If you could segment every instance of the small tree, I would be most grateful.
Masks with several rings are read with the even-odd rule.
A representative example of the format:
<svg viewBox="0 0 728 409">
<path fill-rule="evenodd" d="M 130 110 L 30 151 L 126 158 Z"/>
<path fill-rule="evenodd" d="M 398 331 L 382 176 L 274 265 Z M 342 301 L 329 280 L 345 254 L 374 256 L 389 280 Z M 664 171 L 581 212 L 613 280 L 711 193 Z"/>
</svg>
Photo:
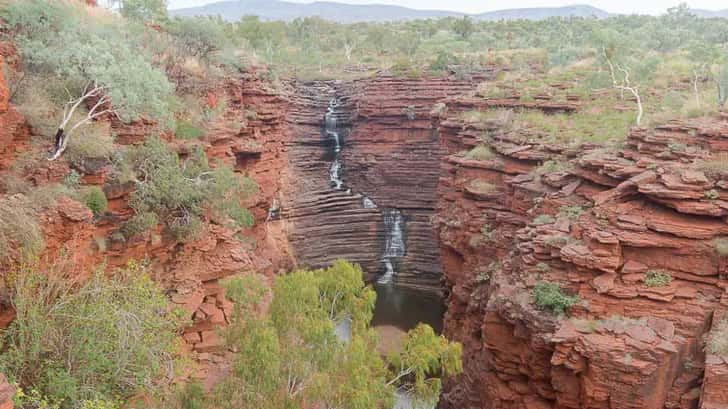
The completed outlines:
<svg viewBox="0 0 728 409">
<path fill-rule="evenodd" d="M 453 31 L 457 34 L 463 39 L 469 38 L 475 30 L 475 26 L 472 19 L 468 16 L 464 16 L 463 18 L 455 20 L 453 24 Z"/>
<path fill-rule="evenodd" d="M 624 91 L 630 92 L 636 100 L 638 111 L 636 119 L 636 125 L 640 127 L 644 111 L 641 97 L 637 86 L 632 84 L 630 79 L 631 71 L 629 66 L 623 66 L 613 61 L 613 50 L 604 47 L 603 52 L 609 68 L 610 74 L 614 88 L 620 90 L 623 99 Z"/>
<path fill-rule="evenodd" d="M 717 68 L 717 73 L 715 76 L 715 81 L 717 89 L 717 103 L 719 108 L 723 107 L 728 99 L 728 64 L 724 63 Z"/>
<path fill-rule="evenodd" d="M 167 18 L 167 0 L 116 0 L 115 3 L 117 3 L 122 15 L 128 19 L 143 22 L 156 22 L 161 21 Z"/>
<path fill-rule="evenodd" d="M 225 23 L 218 17 L 178 17 L 171 21 L 168 26 L 168 30 L 174 37 L 179 48 L 182 53 L 193 56 L 206 61 L 210 60 L 214 54 L 218 52 L 224 48 L 227 42 L 227 38 L 225 34 Z"/>
<path fill-rule="evenodd" d="M 54 160 L 59 158 L 67 148 L 69 139 L 73 137 L 80 128 L 106 115 L 116 116 L 126 122 L 144 116 L 159 120 L 166 120 L 169 114 L 168 102 L 172 94 L 172 87 L 163 73 L 152 66 L 147 58 L 129 38 L 122 22 L 112 18 L 110 22 L 99 22 L 87 14 L 86 10 L 77 3 L 56 2 L 49 0 L 30 0 L 11 3 L 3 12 L 2 16 L 16 33 L 21 52 L 30 69 L 55 77 L 65 83 L 68 97 L 63 106 L 63 113 L 55 135 L 53 151 L 49 159 Z"/>
<path fill-rule="evenodd" d="M 388 381 L 388 385 L 395 385 L 411 394 L 417 401 L 432 404 L 436 403 L 441 391 L 441 378 L 456 375 L 462 371 L 462 345 L 455 343 L 451 343 L 443 337 L 436 334 L 429 325 L 419 324 L 416 328 L 410 331 L 403 342 L 402 352 L 392 356 L 391 360 L 396 370 L 392 379 Z"/>
<path fill-rule="evenodd" d="M 217 388 L 210 408 L 234 409 L 244 407 L 271 409 L 304 407 L 362 409 L 393 407 L 395 388 L 402 388 L 411 393 L 418 402 L 433 402 L 441 391 L 441 377 L 455 375 L 461 371 L 461 346 L 435 334 L 429 326 L 422 324 L 408 334 L 402 354 L 394 356 L 387 363 L 377 352 L 377 337 L 369 326 L 376 296 L 373 290 L 364 284 L 362 268 L 344 261 L 338 261 L 328 269 L 296 272 L 276 278 L 269 315 L 259 305 L 266 297 L 265 287 L 248 278 L 235 278 L 226 283 L 226 296 L 235 302 L 233 322 L 226 334 L 227 342 L 238 351 L 231 375 Z M 344 320 L 350 323 L 350 332 L 344 340 L 336 336 L 335 327 Z"/>
</svg>

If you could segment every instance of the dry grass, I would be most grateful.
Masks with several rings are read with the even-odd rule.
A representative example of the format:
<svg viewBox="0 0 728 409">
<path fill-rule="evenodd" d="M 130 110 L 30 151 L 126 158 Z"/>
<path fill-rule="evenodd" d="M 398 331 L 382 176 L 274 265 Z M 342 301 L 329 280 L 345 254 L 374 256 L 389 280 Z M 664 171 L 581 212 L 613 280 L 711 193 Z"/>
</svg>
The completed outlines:
<svg viewBox="0 0 728 409">
<path fill-rule="evenodd" d="M 720 152 L 707 159 L 701 161 L 695 162 L 694 166 L 697 169 L 705 172 L 709 174 L 717 174 L 719 175 L 728 173 L 728 152 Z"/>
<path fill-rule="evenodd" d="M 728 357 L 728 321 L 724 318 L 715 328 L 712 333 L 708 347 L 710 353 L 726 357 Z"/>
<path fill-rule="evenodd" d="M 713 244 L 717 254 L 721 257 L 723 258 L 728 257 L 728 238 L 717 238 L 713 240 Z"/>
<path fill-rule="evenodd" d="M 11 258 L 29 258 L 38 254 L 43 247 L 43 238 L 42 231 L 38 223 L 37 216 L 32 203 L 28 198 L 22 195 L 18 195 L 0 199 L 0 262 L 6 261 Z"/>
<path fill-rule="evenodd" d="M 497 188 L 492 184 L 483 179 L 474 179 L 468 183 L 468 189 L 473 192 L 480 194 L 486 194 L 494 191 Z"/>
</svg>

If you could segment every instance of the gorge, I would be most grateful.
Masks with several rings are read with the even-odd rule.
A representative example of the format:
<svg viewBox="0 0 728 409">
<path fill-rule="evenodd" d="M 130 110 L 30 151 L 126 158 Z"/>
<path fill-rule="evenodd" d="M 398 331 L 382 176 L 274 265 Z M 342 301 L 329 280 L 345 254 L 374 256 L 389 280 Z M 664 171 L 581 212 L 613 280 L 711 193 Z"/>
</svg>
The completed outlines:
<svg viewBox="0 0 728 409">
<path fill-rule="evenodd" d="M 120 268 L 141 259 L 176 311 L 186 319 L 180 330 L 181 354 L 196 364 L 188 373 L 164 376 L 199 381 L 204 395 L 232 373 L 247 373 L 233 361 L 240 348 L 230 347 L 224 332 L 242 312 L 254 317 L 261 311 L 238 309 L 224 287 L 230 278 L 258 276 L 266 290 L 290 272 L 326 269 L 342 259 L 358 264 L 377 294 L 371 325 L 381 339 L 377 358 L 398 350 L 405 333 L 423 322 L 462 347 L 462 374 L 444 380 L 438 409 L 554 409 L 581 408 L 716 409 L 728 407 L 728 354 L 720 345 L 728 336 L 728 270 L 728 111 L 720 108 L 679 116 L 648 105 L 649 120 L 636 125 L 633 114 L 642 101 L 611 85 L 606 69 L 584 69 L 584 63 L 550 73 L 538 58 L 532 60 L 515 53 L 492 55 L 467 70 L 455 62 L 434 73 L 393 67 L 368 71 L 352 63 L 335 79 L 273 74 L 269 66 L 253 64 L 227 72 L 215 72 L 203 81 L 170 69 L 179 89 L 194 89 L 178 101 L 183 111 L 200 108 L 199 135 L 182 137 L 194 127 L 179 116 L 174 131 L 143 115 L 130 121 L 109 113 L 93 119 L 93 131 L 109 135 L 109 152 L 102 155 L 67 155 L 48 161 L 53 142 L 16 93 L 19 81 L 0 70 L 0 210 L 9 215 L 34 201 L 41 241 L 36 261 L 42 270 L 61 263 L 66 277 L 77 286 L 89 279 L 97 267 Z M 222 169 L 229 169 L 244 188 L 232 198 L 246 210 L 219 215 L 228 190 L 207 208 L 197 202 L 172 209 L 140 206 L 138 192 L 147 180 L 128 169 L 128 161 L 163 162 L 165 151 L 169 149 L 172 167 L 188 185 L 163 185 L 160 190 L 177 200 L 177 193 L 192 195 Z M 644 93 L 645 104 L 681 97 L 710 82 L 696 74 Z M 0 234 L 0 267 L 4 273 L 25 262 L 18 237 Z M 10 296 L 0 290 L 0 328 L 7 328 L 19 317 Z M 0 42 L 0 65 L 18 68 L 22 60 L 12 42 Z M 0 408 L 11 408 L 15 387 L 0 375 Z M 202 228 L 176 236 L 173 227 L 182 217 L 198 221 Z M 351 341 L 351 321 L 338 321 L 336 331 L 340 340 Z M 90 189 L 103 196 L 107 206 L 101 211 L 85 196 Z M 133 230 L 140 217 L 155 212 L 148 227 Z M 266 363 L 280 358 L 274 352 L 255 350 Z M 139 149 L 158 147 L 150 158 L 137 159 Z M 16 275 L 3 273 L 2 289 L 15 283 Z M 405 394 L 399 394 L 396 409 L 410 409 Z M 288 380 L 286 393 L 296 395 L 296 381 Z M 611 56 L 605 49 L 604 56 L 587 55 L 590 63 Z M 266 292 L 260 310 L 271 305 Z M 306 409 L 324 408 L 308 401 Z M 41 200 L 38 190 L 54 199 Z"/>
</svg>

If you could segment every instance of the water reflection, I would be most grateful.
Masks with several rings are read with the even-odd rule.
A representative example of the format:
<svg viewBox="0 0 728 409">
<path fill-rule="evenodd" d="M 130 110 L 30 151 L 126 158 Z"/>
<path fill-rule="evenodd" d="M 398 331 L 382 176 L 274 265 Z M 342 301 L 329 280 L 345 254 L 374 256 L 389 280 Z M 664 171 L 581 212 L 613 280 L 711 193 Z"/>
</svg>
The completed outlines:
<svg viewBox="0 0 728 409">
<path fill-rule="evenodd" d="M 375 284 L 375 289 L 377 293 L 377 298 L 372 325 L 379 333 L 380 343 L 380 353 L 385 354 L 399 350 L 402 339 L 406 332 L 414 328 L 420 323 L 429 324 L 438 334 L 442 332 L 445 307 L 439 294 L 432 292 L 390 285 Z M 436 406 L 423 404 L 415 406 L 410 396 L 402 391 L 397 391 L 394 409 L 432 409 Z"/>
<path fill-rule="evenodd" d="M 411 330 L 419 323 L 429 324 L 438 334 L 442 332 L 445 307 L 439 294 L 430 291 L 426 291 L 392 285 L 383 285 L 375 284 L 375 289 L 377 293 L 377 297 L 372 326 L 377 327 L 386 327 L 391 326 L 405 332 Z"/>
</svg>

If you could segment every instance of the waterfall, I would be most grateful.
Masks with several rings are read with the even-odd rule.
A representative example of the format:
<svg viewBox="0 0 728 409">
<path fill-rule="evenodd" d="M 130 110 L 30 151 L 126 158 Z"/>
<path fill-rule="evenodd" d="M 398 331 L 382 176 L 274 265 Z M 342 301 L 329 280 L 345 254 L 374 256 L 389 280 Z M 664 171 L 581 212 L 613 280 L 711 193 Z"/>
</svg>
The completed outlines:
<svg viewBox="0 0 728 409">
<path fill-rule="evenodd" d="M 364 196 L 362 200 L 362 204 L 363 208 L 368 209 L 372 209 L 377 208 L 377 207 L 373 200 L 368 197 Z"/>
<path fill-rule="evenodd" d="M 385 267 L 385 273 L 376 281 L 381 284 L 388 284 L 392 282 L 393 277 L 396 273 L 394 269 L 393 259 L 404 257 L 406 249 L 404 240 L 403 227 L 404 219 L 399 209 L 384 209 L 382 212 L 385 229 L 385 248 L 382 257 L 382 261 Z"/>
<path fill-rule="evenodd" d="M 335 156 L 329 171 L 329 175 L 331 186 L 336 190 L 342 190 L 343 186 L 343 180 L 341 175 L 342 169 L 342 165 L 340 160 L 341 144 L 341 139 L 337 127 L 336 109 L 339 103 L 337 98 L 332 98 L 329 104 L 325 117 L 325 132 L 327 137 L 333 139 L 334 143 L 334 150 Z"/>
</svg>

